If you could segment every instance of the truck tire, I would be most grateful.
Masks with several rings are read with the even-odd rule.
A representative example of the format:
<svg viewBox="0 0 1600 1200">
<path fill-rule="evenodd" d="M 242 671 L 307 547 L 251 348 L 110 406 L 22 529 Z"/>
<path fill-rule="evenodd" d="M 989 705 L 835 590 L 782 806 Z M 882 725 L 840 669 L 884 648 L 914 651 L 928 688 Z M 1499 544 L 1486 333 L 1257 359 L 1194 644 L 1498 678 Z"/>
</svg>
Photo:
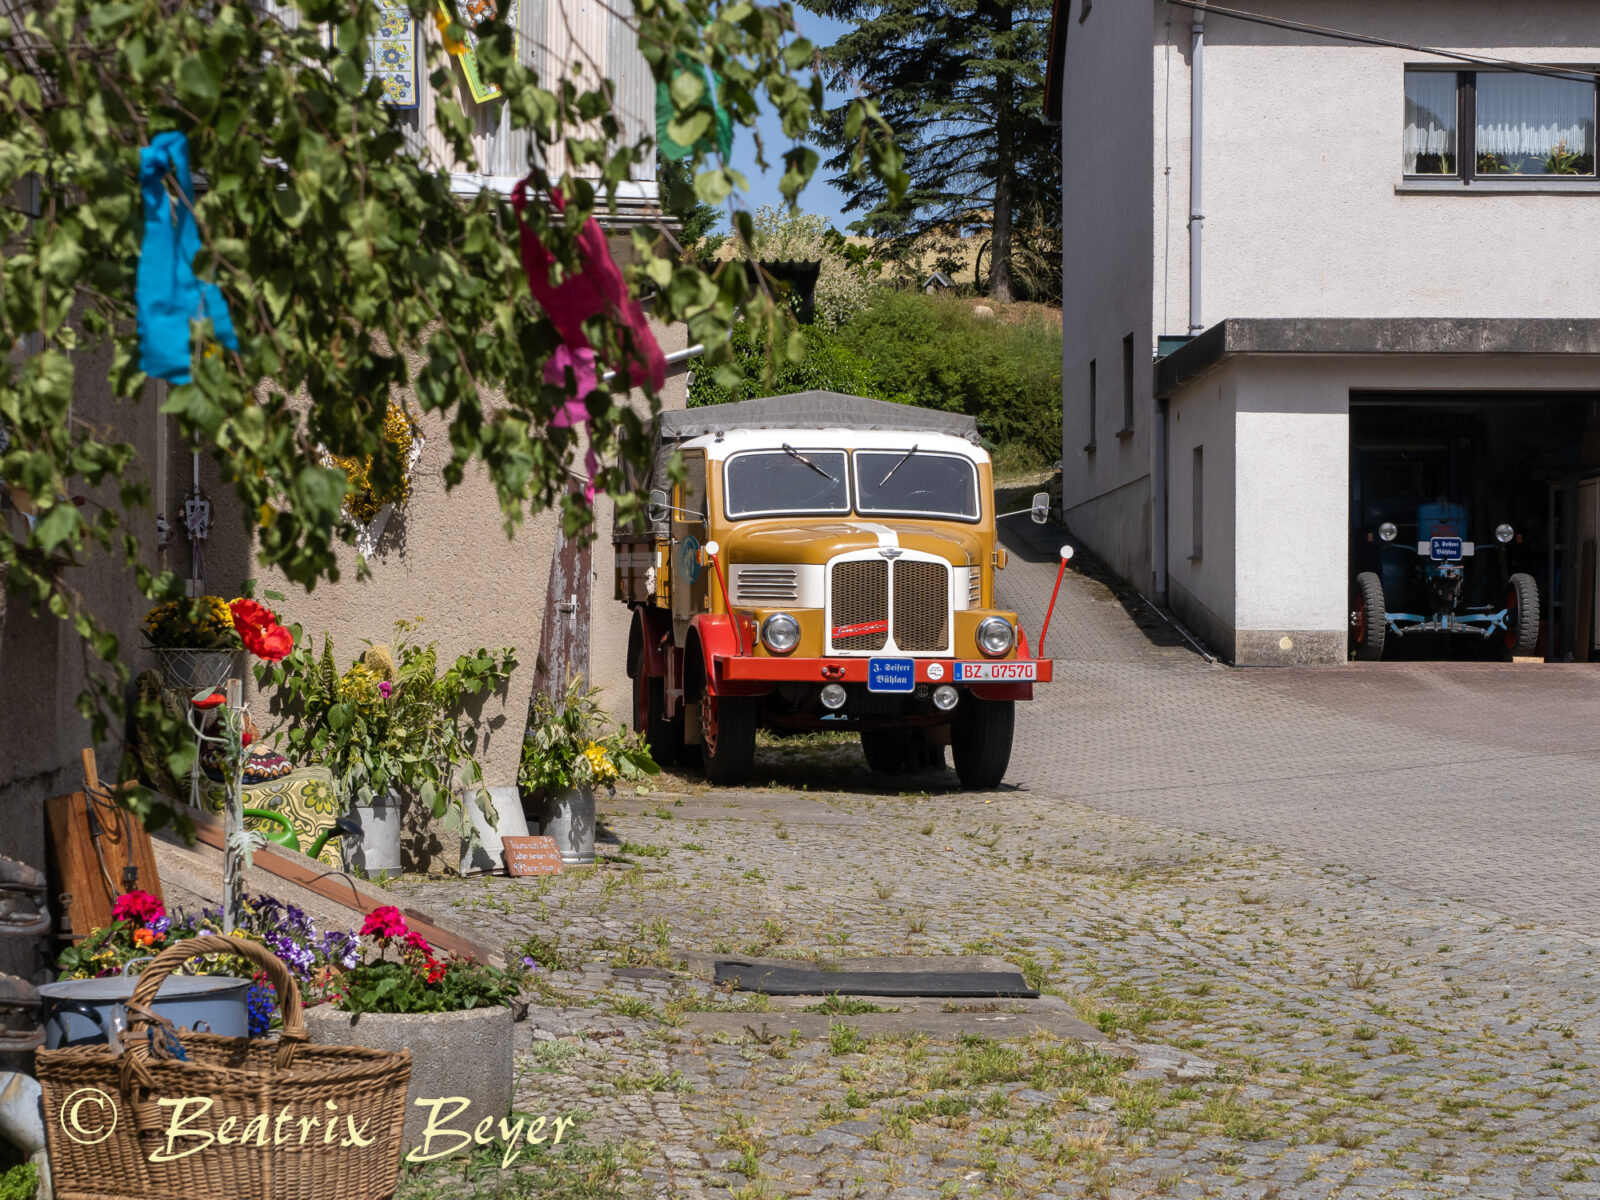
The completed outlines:
<svg viewBox="0 0 1600 1200">
<path fill-rule="evenodd" d="M 969 694 L 962 697 L 953 722 L 951 743 L 955 769 L 963 787 L 974 790 L 989 790 L 1000 784 L 1008 765 L 1014 734 L 1015 701 L 1006 700 L 984 700 Z"/>
<path fill-rule="evenodd" d="M 720 785 L 738 785 L 746 780 L 752 768 L 759 699 L 750 697 L 727 696 L 717 697 L 707 690 L 701 695 L 700 710 L 701 732 L 701 763 L 708 782 Z"/>
<path fill-rule="evenodd" d="M 664 719 L 664 678 L 657 676 L 647 676 L 641 660 L 636 665 L 633 681 L 633 694 L 636 731 L 643 735 L 652 757 L 661 766 L 680 765 L 683 754 L 683 719 L 681 715 L 673 721 Z"/>
<path fill-rule="evenodd" d="M 1540 601 L 1538 585 L 1532 576 L 1520 573 L 1511 576 L 1507 584 L 1506 601 L 1508 628 L 1503 637 L 1504 650 L 1503 655 L 1506 659 L 1531 656 L 1535 652 L 1540 630 Z"/>
<path fill-rule="evenodd" d="M 862 731 L 860 737 L 863 753 L 871 770 L 880 773 L 894 773 L 902 771 L 906 765 L 909 748 L 908 734 L 889 731 Z"/>
<path fill-rule="evenodd" d="M 1382 657 L 1387 630 L 1385 602 L 1381 578 L 1374 572 L 1364 572 L 1357 575 L 1351 601 L 1351 620 L 1350 643 L 1354 658 L 1359 661 L 1377 661 Z"/>
</svg>

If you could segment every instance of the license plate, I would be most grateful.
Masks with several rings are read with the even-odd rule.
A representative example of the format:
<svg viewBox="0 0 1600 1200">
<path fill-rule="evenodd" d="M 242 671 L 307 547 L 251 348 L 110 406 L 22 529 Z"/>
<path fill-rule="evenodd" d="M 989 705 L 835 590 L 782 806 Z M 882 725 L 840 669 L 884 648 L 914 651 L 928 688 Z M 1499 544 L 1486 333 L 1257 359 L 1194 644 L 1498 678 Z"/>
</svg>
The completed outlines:
<svg viewBox="0 0 1600 1200">
<path fill-rule="evenodd" d="M 1036 680 L 1037 663 L 1030 661 L 1014 661 L 980 662 L 956 662 L 954 678 L 962 682 L 987 681 L 1029 682 Z"/>
<path fill-rule="evenodd" d="M 868 664 L 868 688 L 870 692 L 912 692 L 915 686 L 915 662 L 911 659 L 872 658 Z"/>
<path fill-rule="evenodd" d="M 1463 558 L 1463 540 L 1458 537 L 1433 537 L 1430 541 L 1430 547 L 1431 557 L 1437 561 L 1455 561 Z"/>
</svg>

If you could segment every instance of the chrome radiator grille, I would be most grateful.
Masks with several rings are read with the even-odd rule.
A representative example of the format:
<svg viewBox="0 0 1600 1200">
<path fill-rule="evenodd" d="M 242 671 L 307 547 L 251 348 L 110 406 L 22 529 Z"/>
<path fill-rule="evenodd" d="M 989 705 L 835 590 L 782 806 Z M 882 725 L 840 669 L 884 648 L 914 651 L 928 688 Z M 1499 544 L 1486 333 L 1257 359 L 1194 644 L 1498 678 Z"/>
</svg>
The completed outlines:
<svg viewBox="0 0 1600 1200">
<path fill-rule="evenodd" d="M 830 640 L 836 650 L 873 651 L 882 649 L 887 645 L 889 612 L 888 589 L 888 563 L 880 559 L 846 561 L 833 564 L 831 577 Z"/>
<path fill-rule="evenodd" d="M 735 603 L 742 606 L 763 606 L 778 603 L 795 604 L 798 598 L 798 573 L 792 568 L 767 568 L 745 567 L 740 569 L 735 587 Z"/>
<path fill-rule="evenodd" d="M 949 645 L 949 568 L 945 563 L 924 561 L 896 561 L 894 565 L 893 616 L 892 630 L 895 642 L 901 650 L 923 652 L 946 650 Z"/>
</svg>

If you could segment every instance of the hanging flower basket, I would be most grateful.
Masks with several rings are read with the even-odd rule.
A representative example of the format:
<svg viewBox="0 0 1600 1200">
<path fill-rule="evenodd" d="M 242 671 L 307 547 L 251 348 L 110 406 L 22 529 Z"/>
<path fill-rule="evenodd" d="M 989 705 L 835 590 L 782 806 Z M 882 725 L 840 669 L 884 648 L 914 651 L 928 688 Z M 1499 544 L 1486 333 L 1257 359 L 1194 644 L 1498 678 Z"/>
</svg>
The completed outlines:
<svg viewBox="0 0 1600 1200">
<path fill-rule="evenodd" d="M 202 690 L 221 688 L 228 679 L 236 676 L 239 651 L 232 650 L 178 648 L 154 648 L 155 654 L 164 685 L 173 691 L 189 695 Z"/>
</svg>

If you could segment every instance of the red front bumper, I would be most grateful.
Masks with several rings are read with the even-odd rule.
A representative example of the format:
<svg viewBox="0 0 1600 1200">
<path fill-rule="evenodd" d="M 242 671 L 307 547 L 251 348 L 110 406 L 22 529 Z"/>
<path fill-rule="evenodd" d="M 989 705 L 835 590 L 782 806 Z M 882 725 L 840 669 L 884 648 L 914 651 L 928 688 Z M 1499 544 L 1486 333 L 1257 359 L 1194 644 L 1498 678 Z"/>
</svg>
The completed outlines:
<svg viewBox="0 0 1600 1200">
<path fill-rule="evenodd" d="M 1032 699 L 1032 683 L 1053 681 L 1053 660 L 1025 658 L 1005 660 L 959 660 L 932 658 L 914 658 L 914 679 L 917 684 L 971 686 L 976 695 L 990 699 Z M 731 691 L 761 690 L 758 685 L 791 682 L 816 683 L 868 683 L 868 657 L 797 658 L 744 655 L 718 655 L 714 660 L 718 684 L 733 685 Z M 970 667 L 980 678 L 962 677 Z"/>
</svg>

